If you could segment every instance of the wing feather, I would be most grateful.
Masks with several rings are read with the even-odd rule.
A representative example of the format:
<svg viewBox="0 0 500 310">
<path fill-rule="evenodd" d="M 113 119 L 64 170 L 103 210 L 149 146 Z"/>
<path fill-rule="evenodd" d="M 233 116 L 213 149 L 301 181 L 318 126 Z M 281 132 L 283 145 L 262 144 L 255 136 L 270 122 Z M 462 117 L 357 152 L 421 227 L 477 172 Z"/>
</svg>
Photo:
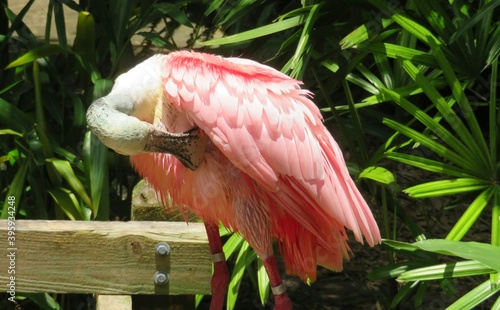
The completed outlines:
<svg viewBox="0 0 500 310">
<path fill-rule="evenodd" d="M 320 214 L 326 214 L 353 231 L 357 239 L 362 241 L 364 235 L 370 245 L 381 239 L 376 224 L 367 205 L 348 174 L 340 149 L 322 123 L 320 111 L 308 97 L 309 93 L 299 88 L 299 82 L 271 68 L 249 60 L 234 58 L 224 58 L 212 55 L 182 51 L 169 54 L 165 59 L 163 73 L 166 99 L 208 135 L 212 141 L 234 165 L 250 176 L 260 186 L 279 195 L 302 193 L 307 196 L 308 205 L 297 203 L 283 204 L 286 211 L 298 220 L 308 221 L 308 229 L 318 235 L 308 214 L 308 208 L 313 208 Z M 280 200 L 290 202 L 295 198 L 291 196 Z"/>
</svg>

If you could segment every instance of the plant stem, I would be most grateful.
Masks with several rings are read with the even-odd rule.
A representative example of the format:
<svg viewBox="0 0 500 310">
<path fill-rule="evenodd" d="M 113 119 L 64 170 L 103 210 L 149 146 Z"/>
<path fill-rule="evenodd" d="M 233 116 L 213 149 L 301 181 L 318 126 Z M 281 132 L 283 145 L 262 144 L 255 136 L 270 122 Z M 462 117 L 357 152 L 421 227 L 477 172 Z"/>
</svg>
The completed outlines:
<svg viewBox="0 0 500 310">
<path fill-rule="evenodd" d="M 496 105 L 497 89 L 497 76 L 498 62 L 498 58 L 492 62 L 492 68 L 490 84 L 490 89 L 489 112 L 489 124 L 490 146 L 490 160 L 492 161 L 491 166 L 496 168 L 497 160 L 497 152 L 498 138 L 497 133 L 498 129 L 498 125 L 497 125 L 500 120 L 500 110 L 497 115 L 496 111 L 497 107 Z M 496 169 L 493 170 L 494 175 L 491 177 L 496 178 Z"/>
<path fill-rule="evenodd" d="M 348 83 L 344 78 L 342 82 L 350 112 L 352 117 L 353 125 L 356 134 L 355 136 L 358 143 L 359 152 L 361 153 L 359 164 L 364 168 L 368 160 L 368 157 L 365 145 L 363 141 L 362 125 L 356 108 L 354 102 Z M 355 149 L 350 151 L 356 153 Z"/>
<path fill-rule="evenodd" d="M 39 125 L 42 130 L 46 132 L 47 128 L 44 114 L 42 101 L 41 96 L 41 90 L 40 71 L 39 64 L 37 60 L 36 59 L 33 63 L 33 78 L 35 95 L 36 119 L 37 124 Z"/>
<path fill-rule="evenodd" d="M 495 246 L 500 246 L 500 186 L 496 185 L 494 188 L 494 194 L 492 210 L 492 215 L 491 236 L 491 244 Z M 490 281 L 492 286 L 495 287 L 499 284 L 499 273 L 490 273 Z"/>
</svg>

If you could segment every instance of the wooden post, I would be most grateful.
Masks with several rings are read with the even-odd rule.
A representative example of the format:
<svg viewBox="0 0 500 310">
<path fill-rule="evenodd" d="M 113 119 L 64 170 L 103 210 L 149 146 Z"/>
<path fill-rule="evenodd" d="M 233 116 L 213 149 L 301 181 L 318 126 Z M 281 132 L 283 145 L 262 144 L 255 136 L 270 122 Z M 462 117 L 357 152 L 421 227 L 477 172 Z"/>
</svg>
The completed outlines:
<svg viewBox="0 0 500 310">
<path fill-rule="evenodd" d="M 9 283 L 11 276 L 15 276 L 15 292 L 97 293 L 102 294 L 124 294 L 128 295 L 143 294 L 210 294 L 211 262 L 206 235 L 203 224 L 197 223 L 190 224 L 169 222 L 98 222 L 71 221 L 15 220 L 15 244 L 12 251 L 5 246 L 0 259 L 0 283 Z M 169 272 L 170 281 L 164 286 L 154 285 L 154 275 L 159 267 Z M 155 249 L 156 244 L 163 241 L 171 246 L 171 255 L 163 256 L 156 254 Z M 0 236 L 7 236 L 7 220 L 0 220 Z M 7 274 L 8 267 L 14 265 L 15 274 Z"/>
<path fill-rule="evenodd" d="M 192 214 L 184 214 L 170 201 L 167 209 L 159 202 L 155 191 L 142 179 L 134 188 L 132 195 L 132 200 L 131 219 L 139 221 L 178 221 L 186 225 L 186 215 L 189 222 L 201 222 L 198 218 Z M 178 295 L 160 296 L 136 295 L 132 297 L 135 310 L 144 310 L 159 309 L 160 304 L 162 309 L 174 310 L 179 309 L 195 309 L 195 303 L 194 295 Z M 210 261 L 209 266 L 212 266 Z M 190 223 L 189 225 L 194 225 Z"/>
<path fill-rule="evenodd" d="M 128 295 L 97 295 L 96 300 L 96 310 L 132 310 L 132 296 Z"/>
</svg>

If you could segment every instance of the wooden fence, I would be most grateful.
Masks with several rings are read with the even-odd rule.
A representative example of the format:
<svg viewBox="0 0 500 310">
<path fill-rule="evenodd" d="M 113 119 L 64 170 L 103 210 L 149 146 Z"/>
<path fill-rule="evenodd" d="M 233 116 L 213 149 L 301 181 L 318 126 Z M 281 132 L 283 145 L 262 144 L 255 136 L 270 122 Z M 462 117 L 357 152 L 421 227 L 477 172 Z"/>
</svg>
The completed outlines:
<svg viewBox="0 0 500 310">
<path fill-rule="evenodd" d="M 123 304 L 121 308 L 113 309 L 132 309 L 130 295 L 181 295 L 210 294 L 211 262 L 206 233 L 202 223 L 169 222 L 150 221 L 108 222 L 21 220 L 15 220 L 15 245 L 12 247 L 7 244 L 8 225 L 6 220 L 1 220 L 0 225 L 0 234 L 5 241 L 4 254 L 0 256 L 0 283 L 7 284 L 11 281 L 11 276 L 15 276 L 15 290 L 17 295 L 24 292 L 87 293 L 98 294 L 98 309 L 109 309 L 108 302 L 114 305 Z M 133 206 L 133 219 L 141 219 L 139 214 L 147 214 L 145 220 L 151 220 L 151 214 L 163 214 L 163 209 L 151 195 L 151 190 L 142 184 L 134 190 L 133 201 L 140 202 Z M 163 254 L 164 246 L 158 252 L 157 245 L 165 242 L 170 248 L 169 253 Z M 181 304 L 193 306 L 194 297 L 182 298 Z M 15 266 L 15 274 L 8 274 L 11 265 Z M 144 297 L 143 304 L 148 304 L 148 297 Z M 150 297 L 149 302 L 155 304 L 154 297 Z"/>
</svg>

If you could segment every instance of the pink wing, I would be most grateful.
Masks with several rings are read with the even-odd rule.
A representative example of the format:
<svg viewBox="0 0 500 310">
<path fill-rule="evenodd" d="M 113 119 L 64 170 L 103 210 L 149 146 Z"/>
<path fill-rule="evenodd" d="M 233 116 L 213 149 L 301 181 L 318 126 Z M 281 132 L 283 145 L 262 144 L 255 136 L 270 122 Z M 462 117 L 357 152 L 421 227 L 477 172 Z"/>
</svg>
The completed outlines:
<svg viewBox="0 0 500 310">
<path fill-rule="evenodd" d="M 269 191 L 287 195 L 292 198 L 296 196 L 309 203 L 305 205 L 283 197 L 287 212 L 301 224 L 308 220 L 306 214 L 315 209 L 321 214 L 326 213 L 354 232 L 356 239 L 361 242 L 364 236 L 370 246 L 380 241 L 379 230 L 370 210 L 349 175 L 340 149 L 322 123 L 320 111 L 308 97 L 310 93 L 299 88 L 299 82 L 271 68 L 249 60 L 234 58 L 224 58 L 213 55 L 182 51 L 168 54 L 162 72 L 166 98 L 194 124 L 203 130 L 232 163 Z"/>
</svg>

